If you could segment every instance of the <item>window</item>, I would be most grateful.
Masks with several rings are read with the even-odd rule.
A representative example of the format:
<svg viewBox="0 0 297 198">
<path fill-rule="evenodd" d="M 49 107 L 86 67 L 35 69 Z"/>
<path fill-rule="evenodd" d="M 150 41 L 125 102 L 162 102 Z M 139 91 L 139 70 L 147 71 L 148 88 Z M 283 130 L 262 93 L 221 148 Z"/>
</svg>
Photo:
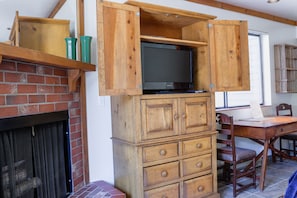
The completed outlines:
<svg viewBox="0 0 297 198">
<path fill-rule="evenodd" d="M 270 99 L 270 70 L 269 46 L 268 35 L 264 34 L 249 33 L 248 39 L 249 47 L 249 54 L 250 76 L 250 91 L 241 91 L 219 92 L 215 92 L 215 102 L 216 108 L 225 108 L 246 106 L 250 105 L 250 101 L 258 101 L 260 105 L 271 103 L 269 97 Z"/>
</svg>

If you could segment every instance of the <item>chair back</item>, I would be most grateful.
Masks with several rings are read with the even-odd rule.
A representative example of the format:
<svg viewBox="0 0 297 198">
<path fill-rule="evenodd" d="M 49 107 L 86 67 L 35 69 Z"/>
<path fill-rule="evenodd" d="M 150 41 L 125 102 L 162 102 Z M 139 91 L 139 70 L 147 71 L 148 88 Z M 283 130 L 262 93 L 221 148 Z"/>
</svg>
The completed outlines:
<svg viewBox="0 0 297 198">
<path fill-rule="evenodd" d="M 234 133 L 233 117 L 222 113 L 216 113 L 217 131 L 218 131 L 217 142 L 217 151 L 221 153 L 232 155 L 233 162 L 236 158 L 235 140 Z M 226 149 L 226 147 L 230 147 L 230 149 Z"/>
<path fill-rule="evenodd" d="M 293 115 L 292 110 L 292 106 L 290 104 L 282 103 L 276 106 L 276 112 L 277 116 L 291 116 Z"/>
</svg>

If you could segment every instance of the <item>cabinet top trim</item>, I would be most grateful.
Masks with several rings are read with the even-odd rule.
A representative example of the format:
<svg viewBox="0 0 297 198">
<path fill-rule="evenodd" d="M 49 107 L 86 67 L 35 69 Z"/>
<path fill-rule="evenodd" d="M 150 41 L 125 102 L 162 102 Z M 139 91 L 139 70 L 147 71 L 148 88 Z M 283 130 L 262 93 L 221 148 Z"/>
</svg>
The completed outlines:
<svg viewBox="0 0 297 198">
<path fill-rule="evenodd" d="M 142 11 L 149 13 L 155 14 L 162 13 L 170 13 L 170 15 L 175 15 L 179 17 L 179 20 L 183 20 L 186 21 L 190 19 L 198 21 L 205 20 L 214 19 L 217 17 L 216 16 L 198 13 L 180 9 L 172 8 L 169 7 L 152 4 L 141 2 L 134 0 L 129 0 L 124 3 L 132 5 L 139 7 Z"/>
</svg>

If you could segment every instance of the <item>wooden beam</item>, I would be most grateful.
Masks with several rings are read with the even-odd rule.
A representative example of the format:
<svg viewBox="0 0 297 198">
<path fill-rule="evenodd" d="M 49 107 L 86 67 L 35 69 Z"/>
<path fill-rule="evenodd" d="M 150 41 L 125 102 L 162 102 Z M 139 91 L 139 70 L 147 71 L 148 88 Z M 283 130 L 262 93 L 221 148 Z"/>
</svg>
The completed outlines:
<svg viewBox="0 0 297 198">
<path fill-rule="evenodd" d="M 88 139 L 87 121 L 86 98 L 86 76 L 85 72 L 82 72 L 80 78 L 80 95 L 81 113 L 81 119 L 82 141 L 83 151 L 84 175 L 84 179 L 85 183 L 89 183 L 90 182 L 89 171 L 89 167 L 88 148 Z"/>
<path fill-rule="evenodd" d="M 230 4 L 220 2 L 213 0 L 186 0 L 192 2 L 209 6 L 223 9 L 241 13 L 249 15 L 266 19 L 282 23 L 290 25 L 297 26 L 297 21 L 269 14 L 262 12 L 256 11 L 254 10 L 241 7 L 232 5 Z"/>
<path fill-rule="evenodd" d="M 84 35 L 85 34 L 84 31 L 84 0 L 77 0 L 77 19 L 76 17 L 77 23 L 77 33 L 78 41 L 77 39 L 78 47 L 78 58 L 80 61 L 81 57 L 81 53 L 80 40 L 80 36 Z"/>
<path fill-rule="evenodd" d="M 59 0 L 55 7 L 49 15 L 48 18 L 53 18 L 61 8 L 64 4 L 66 1 L 67 0 Z"/>
<path fill-rule="evenodd" d="M 89 168 L 88 147 L 88 140 L 87 121 L 86 100 L 86 79 L 85 72 L 81 72 L 80 77 L 80 98 L 81 118 L 81 132 L 83 148 L 83 155 L 84 179 L 85 183 L 89 183 L 90 180 L 89 175 Z M 84 22 L 84 0 L 78 0 L 76 1 L 77 11 L 77 31 L 78 53 L 78 57 L 80 61 L 82 59 L 81 58 L 80 36 L 81 36 L 85 34 L 84 29 L 85 29 Z"/>
</svg>

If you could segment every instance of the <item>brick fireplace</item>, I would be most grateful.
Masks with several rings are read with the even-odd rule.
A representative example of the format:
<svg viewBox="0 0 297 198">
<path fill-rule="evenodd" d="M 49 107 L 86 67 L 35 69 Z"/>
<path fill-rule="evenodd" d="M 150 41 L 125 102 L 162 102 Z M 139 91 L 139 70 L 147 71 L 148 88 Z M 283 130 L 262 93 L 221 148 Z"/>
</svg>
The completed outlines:
<svg viewBox="0 0 297 198">
<path fill-rule="evenodd" d="M 83 149 L 83 144 L 81 130 L 81 121 L 80 98 L 80 91 L 69 93 L 68 84 L 67 69 L 36 64 L 7 59 L 3 59 L 0 65 L 0 118 L 6 118 L 37 114 L 67 110 L 69 115 L 69 124 L 72 174 L 73 188 L 76 191 L 85 185 Z"/>
</svg>

